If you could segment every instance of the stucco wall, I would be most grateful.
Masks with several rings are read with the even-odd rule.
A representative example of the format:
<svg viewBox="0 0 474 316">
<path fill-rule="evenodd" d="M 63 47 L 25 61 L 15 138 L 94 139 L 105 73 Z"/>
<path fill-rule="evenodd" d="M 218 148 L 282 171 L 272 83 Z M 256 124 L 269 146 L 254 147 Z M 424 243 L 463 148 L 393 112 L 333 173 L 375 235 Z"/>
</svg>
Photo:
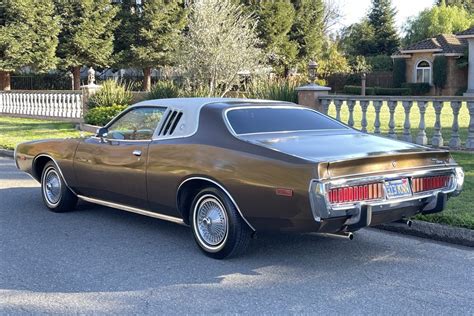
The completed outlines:
<svg viewBox="0 0 474 316">
<path fill-rule="evenodd" d="M 456 64 L 456 57 L 448 57 L 447 74 L 447 83 L 445 87 L 441 92 L 442 95 L 455 95 L 459 89 L 467 87 L 467 67 L 463 69 L 459 69 Z M 431 53 L 414 53 L 411 58 L 406 59 L 406 81 L 409 83 L 416 83 L 416 66 L 420 61 L 425 60 L 429 62 L 432 67 L 435 56 Z M 430 95 L 435 95 L 435 90 L 434 85 L 430 91 Z"/>
</svg>

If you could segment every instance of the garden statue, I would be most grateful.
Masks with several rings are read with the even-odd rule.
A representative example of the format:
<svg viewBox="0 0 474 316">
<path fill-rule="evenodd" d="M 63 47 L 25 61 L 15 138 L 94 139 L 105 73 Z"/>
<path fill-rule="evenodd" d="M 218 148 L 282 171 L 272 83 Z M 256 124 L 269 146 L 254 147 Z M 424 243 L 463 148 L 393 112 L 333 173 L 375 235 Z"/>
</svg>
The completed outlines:
<svg viewBox="0 0 474 316">
<path fill-rule="evenodd" d="M 94 71 L 93 67 L 90 67 L 88 71 L 88 85 L 95 85 L 95 69 Z"/>
</svg>

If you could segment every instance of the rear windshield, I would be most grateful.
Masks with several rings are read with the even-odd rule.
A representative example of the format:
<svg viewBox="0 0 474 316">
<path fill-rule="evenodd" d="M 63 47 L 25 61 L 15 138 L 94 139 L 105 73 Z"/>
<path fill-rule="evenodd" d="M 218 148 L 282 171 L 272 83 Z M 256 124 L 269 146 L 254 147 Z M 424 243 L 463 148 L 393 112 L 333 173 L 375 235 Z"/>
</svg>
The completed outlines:
<svg viewBox="0 0 474 316">
<path fill-rule="evenodd" d="M 317 112 L 308 109 L 267 107 L 260 108 L 246 108 L 231 110 L 227 113 L 227 117 L 230 124 L 236 134 L 262 133 L 296 131 L 324 130 L 339 129 L 345 129 L 347 127 Z"/>
</svg>

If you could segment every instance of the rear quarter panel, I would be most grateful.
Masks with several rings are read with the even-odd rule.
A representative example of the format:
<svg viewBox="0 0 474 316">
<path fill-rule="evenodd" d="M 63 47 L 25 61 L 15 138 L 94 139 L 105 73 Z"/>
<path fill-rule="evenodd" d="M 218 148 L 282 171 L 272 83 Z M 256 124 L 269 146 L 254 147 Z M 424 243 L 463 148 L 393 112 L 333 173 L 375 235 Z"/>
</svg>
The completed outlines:
<svg viewBox="0 0 474 316">
<path fill-rule="evenodd" d="M 304 221 L 309 220 L 313 223 L 308 193 L 310 181 L 315 177 L 315 169 L 313 164 L 298 164 L 241 151 L 200 144 L 151 144 L 148 161 L 147 182 L 150 203 L 152 207 L 161 210 L 166 210 L 171 215 L 176 208 L 176 193 L 180 184 L 185 180 L 192 177 L 201 177 L 208 178 L 221 184 L 233 197 L 246 219 L 258 230 L 290 229 L 296 225 L 298 221 Z M 293 197 L 276 195 L 276 188 L 284 188 L 293 190 Z"/>
</svg>

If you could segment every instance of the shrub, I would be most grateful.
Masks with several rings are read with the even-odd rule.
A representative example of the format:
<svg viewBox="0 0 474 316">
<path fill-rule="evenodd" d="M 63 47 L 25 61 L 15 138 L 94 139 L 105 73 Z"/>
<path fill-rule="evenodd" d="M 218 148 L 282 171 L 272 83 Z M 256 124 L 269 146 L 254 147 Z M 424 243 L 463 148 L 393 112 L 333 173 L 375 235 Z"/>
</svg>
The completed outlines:
<svg viewBox="0 0 474 316">
<path fill-rule="evenodd" d="M 375 89 L 375 93 L 376 95 L 397 96 L 404 96 L 409 95 L 411 94 L 411 90 L 408 88 L 384 88 L 376 87 Z"/>
<path fill-rule="evenodd" d="M 366 95 L 382 95 L 393 96 L 410 95 L 411 90 L 407 88 L 393 88 L 371 87 L 367 87 L 366 90 Z M 344 92 L 345 94 L 356 95 L 361 95 L 361 91 L 362 87 L 360 86 L 350 86 L 348 85 L 344 87 Z"/>
<path fill-rule="evenodd" d="M 469 89 L 467 88 L 469 87 L 465 86 L 460 88 L 455 92 L 455 96 L 463 96 L 465 92 Z"/>
<path fill-rule="evenodd" d="M 299 84 L 295 81 L 287 80 L 270 80 L 268 81 L 257 81 L 252 83 L 249 87 L 249 92 L 245 95 L 249 98 L 260 99 L 275 100 L 291 102 L 296 103 L 298 102 L 298 97 L 296 89 Z"/>
<path fill-rule="evenodd" d="M 394 60 L 393 67 L 393 81 L 394 87 L 398 88 L 402 86 L 406 81 L 406 60 L 401 58 L 398 58 Z"/>
<path fill-rule="evenodd" d="M 207 86 L 203 86 L 192 88 L 188 86 L 188 87 L 184 88 L 180 90 L 180 96 L 183 97 L 217 97 L 222 96 L 216 91 L 212 92 L 211 89 Z"/>
<path fill-rule="evenodd" d="M 112 119 L 125 109 L 127 108 L 127 105 L 111 105 L 113 106 L 101 107 L 96 107 L 91 109 L 86 113 L 84 118 L 86 123 L 99 126 L 104 126 Z"/>
<path fill-rule="evenodd" d="M 133 97 L 131 92 L 126 86 L 115 80 L 112 79 L 104 81 L 101 85 L 101 87 L 89 100 L 88 105 L 89 109 L 97 107 L 108 107 L 114 105 L 120 104 L 125 105 L 129 105 L 132 101 Z"/>
<path fill-rule="evenodd" d="M 431 90 L 431 88 L 430 84 L 426 83 L 404 83 L 402 86 L 402 88 L 407 88 L 411 90 L 411 95 L 424 95 L 428 94 Z"/>
<path fill-rule="evenodd" d="M 362 89 L 362 88 L 363 87 L 359 86 L 345 85 L 343 91 L 344 94 L 355 95 L 361 95 Z M 375 93 L 375 89 L 371 87 L 366 87 L 366 95 L 374 95 Z"/>
<path fill-rule="evenodd" d="M 366 61 L 370 67 L 371 71 L 392 71 L 393 69 L 393 61 L 391 57 L 387 55 L 378 55 L 376 56 L 372 56 L 366 57 Z"/>
<path fill-rule="evenodd" d="M 446 56 L 436 56 L 433 63 L 433 83 L 437 89 L 441 89 L 446 85 L 447 79 L 447 60 Z"/>
<path fill-rule="evenodd" d="M 172 81 L 168 81 L 163 80 L 156 82 L 156 84 L 152 86 L 151 90 L 148 94 L 147 99 L 155 99 L 174 98 L 178 97 L 180 94 L 180 90 L 178 86 Z"/>
</svg>

